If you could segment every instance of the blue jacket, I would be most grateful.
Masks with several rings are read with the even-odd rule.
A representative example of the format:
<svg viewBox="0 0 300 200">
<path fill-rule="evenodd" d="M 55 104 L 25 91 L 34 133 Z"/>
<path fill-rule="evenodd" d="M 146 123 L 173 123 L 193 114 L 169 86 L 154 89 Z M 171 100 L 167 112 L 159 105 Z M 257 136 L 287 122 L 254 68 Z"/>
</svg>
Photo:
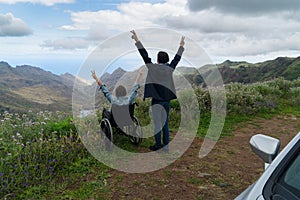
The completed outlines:
<svg viewBox="0 0 300 200">
<path fill-rule="evenodd" d="M 146 79 L 144 94 L 144 99 L 147 98 L 151 97 L 154 99 L 162 101 L 167 101 L 178 98 L 176 96 L 176 92 L 173 79 L 173 73 L 175 69 L 181 58 L 184 48 L 180 46 L 174 58 L 170 63 L 162 64 L 153 64 L 147 53 L 146 49 L 145 49 L 140 41 L 138 41 L 135 45 L 137 46 L 138 50 L 144 61 L 148 69 L 148 73 Z"/>
<path fill-rule="evenodd" d="M 137 90 L 139 89 L 140 85 L 136 83 L 135 83 L 131 92 L 130 96 L 128 97 L 129 96 L 120 97 L 118 98 L 111 94 L 107 89 L 105 85 L 101 85 L 99 89 L 103 92 L 104 95 L 111 104 L 124 105 L 126 105 L 133 104 L 136 96 L 137 94 Z"/>
</svg>

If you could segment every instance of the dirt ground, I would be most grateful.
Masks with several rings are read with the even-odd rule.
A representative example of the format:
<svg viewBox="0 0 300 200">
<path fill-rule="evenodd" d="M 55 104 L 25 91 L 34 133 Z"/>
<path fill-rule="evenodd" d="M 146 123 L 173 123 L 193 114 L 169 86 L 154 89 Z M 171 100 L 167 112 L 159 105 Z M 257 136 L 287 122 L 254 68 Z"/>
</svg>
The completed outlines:
<svg viewBox="0 0 300 200">
<path fill-rule="evenodd" d="M 281 140 L 281 148 L 285 146 L 299 131 L 300 127 L 300 119 L 293 116 L 277 116 L 272 119 L 262 119 L 258 118 L 240 125 L 233 133 L 233 137 L 226 137 L 218 141 L 215 147 L 206 157 L 199 159 L 198 154 L 203 139 L 195 139 L 191 146 L 180 159 L 169 166 L 160 170 L 154 172 L 142 174 L 130 174 L 122 172 L 116 170 L 112 170 L 108 183 L 112 191 L 112 199 L 153 199 L 166 200 L 185 199 L 189 200 L 194 199 L 203 200 L 201 199 L 226 200 L 233 199 L 256 180 L 262 174 L 264 166 L 263 161 L 251 151 L 249 143 L 251 136 L 261 133 L 275 137 Z"/>
</svg>

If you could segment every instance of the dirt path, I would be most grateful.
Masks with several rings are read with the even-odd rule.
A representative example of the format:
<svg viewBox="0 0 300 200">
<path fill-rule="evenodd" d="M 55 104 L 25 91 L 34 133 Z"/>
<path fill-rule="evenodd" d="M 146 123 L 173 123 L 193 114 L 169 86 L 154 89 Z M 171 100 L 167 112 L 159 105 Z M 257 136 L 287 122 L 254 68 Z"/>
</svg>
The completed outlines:
<svg viewBox="0 0 300 200">
<path fill-rule="evenodd" d="M 300 119 L 293 116 L 277 116 L 270 120 L 264 119 L 256 119 L 242 125 L 233 132 L 234 136 L 221 139 L 217 144 L 209 155 L 202 159 L 197 158 L 202 141 L 201 139 L 195 139 L 192 145 L 182 157 L 171 165 L 163 169 L 151 173 L 141 174 L 129 174 L 113 170 L 111 171 L 112 176 L 108 181 L 112 191 L 112 199 L 164 199 L 168 200 L 175 199 L 185 199 L 189 200 L 194 199 L 202 200 L 200 199 L 226 200 L 233 199 L 259 177 L 263 171 L 263 162 L 251 150 L 249 144 L 250 136 L 260 133 L 272 136 L 281 140 L 282 147 L 286 145 L 300 130 Z"/>
</svg>

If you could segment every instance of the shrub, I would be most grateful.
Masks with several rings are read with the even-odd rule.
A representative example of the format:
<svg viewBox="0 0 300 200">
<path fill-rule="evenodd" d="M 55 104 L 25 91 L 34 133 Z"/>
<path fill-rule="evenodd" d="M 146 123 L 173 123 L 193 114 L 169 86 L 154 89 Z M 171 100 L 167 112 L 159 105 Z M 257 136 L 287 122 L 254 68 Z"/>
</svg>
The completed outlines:
<svg viewBox="0 0 300 200">
<path fill-rule="evenodd" d="M 0 196 L 2 197 L 9 194 L 14 197 L 21 193 L 24 189 L 42 184 L 49 183 L 54 177 L 61 176 L 65 176 L 68 167 L 72 162 L 88 155 L 79 138 L 70 117 L 60 112 L 55 113 L 49 112 L 41 112 L 36 114 L 30 113 L 21 115 L 16 113 L 14 114 L 6 112 L 0 115 L 1 122 L 0 133 L 0 143 L 1 147 L 0 152 L 1 157 L 0 164 Z M 47 132 L 51 130 L 54 132 Z"/>
<path fill-rule="evenodd" d="M 208 90 L 204 88 L 200 88 L 200 87 L 195 89 L 195 93 L 197 97 L 199 105 L 200 112 L 203 113 L 209 112 L 211 109 L 211 100 L 210 95 Z"/>
<path fill-rule="evenodd" d="M 136 103 L 139 105 L 135 107 L 135 115 L 139 120 L 139 121 L 141 124 L 141 126 L 145 126 L 149 124 L 150 124 L 151 120 L 150 111 L 151 101 L 149 99 L 143 100 L 136 98 Z"/>
<path fill-rule="evenodd" d="M 261 108 L 262 103 L 263 105 L 263 96 L 253 87 L 249 85 L 245 85 L 238 83 L 233 83 L 235 84 L 230 84 L 226 86 L 227 107 L 228 112 L 231 113 L 252 114 L 257 113 Z"/>
</svg>

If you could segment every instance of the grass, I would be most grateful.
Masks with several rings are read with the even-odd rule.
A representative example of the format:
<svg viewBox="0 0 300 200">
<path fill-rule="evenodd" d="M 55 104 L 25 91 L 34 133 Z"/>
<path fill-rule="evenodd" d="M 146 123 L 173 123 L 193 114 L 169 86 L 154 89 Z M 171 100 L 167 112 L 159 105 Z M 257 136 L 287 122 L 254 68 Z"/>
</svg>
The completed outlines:
<svg viewBox="0 0 300 200">
<path fill-rule="evenodd" d="M 91 199 L 110 199 L 111 195 L 111 190 L 107 180 L 111 176 L 109 173 L 110 169 L 106 166 L 98 161 L 90 155 L 87 157 L 79 160 L 73 163 L 65 171 L 65 175 L 62 177 L 57 177 L 53 179 L 53 181 L 47 184 L 28 188 L 21 193 L 17 198 L 24 199 Z M 137 147 L 131 143 L 128 137 L 117 135 L 115 138 L 115 144 L 120 147 L 128 151 L 134 152 L 138 152 Z M 152 139 L 145 139 L 141 145 L 143 147 L 148 148 L 148 144 L 152 144 Z M 123 180 L 123 176 L 117 176 L 113 178 L 120 183 Z M 140 182 L 133 182 L 134 185 L 140 185 Z"/>
<path fill-rule="evenodd" d="M 75 162 L 68 168 L 67 173 L 64 177 L 57 177 L 50 183 L 47 186 L 43 185 L 39 186 L 31 187 L 25 190 L 18 198 L 23 199 L 88 199 L 109 199 L 110 193 L 110 189 L 108 185 L 107 180 L 110 176 L 108 167 L 107 167 L 90 156 L 90 157 Z"/>
<path fill-rule="evenodd" d="M 34 102 L 44 104 L 48 104 L 55 103 L 54 99 L 57 101 L 64 101 L 68 100 L 67 98 L 62 96 L 60 93 L 53 89 L 45 87 L 46 86 L 30 86 L 32 87 L 27 87 L 19 89 L 14 92 L 15 93 L 27 99 L 29 99 Z"/>
<path fill-rule="evenodd" d="M 108 167 L 102 164 L 90 156 L 88 156 L 72 163 L 68 168 L 64 176 L 54 178 L 51 182 L 37 186 L 30 187 L 23 191 L 18 197 L 20 199 L 109 199 L 111 195 L 111 185 L 108 184 L 107 180 L 110 176 Z M 255 117 L 269 118 L 282 113 L 300 116 L 300 108 L 291 108 L 285 107 L 285 110 L 278 110 L 277 112 L 269 113 L 260 113 L 257 115 L 251 115 L 247 116 L 243 115 L 227 115 L 221 137 L 226 137 L 231 136 L 232 131 L 242 124 L 250 121 Z M 119 147 L 129 151 L 136 152 L 138 151 L 136 147 L 132 145 L 128 138 L 123 136 L 117 136 L 115 141 Z M 210 119 L 209 115 L 205 115 L 201 117 L 200 124 L 198 131 L 198 137 L 203 137 L 205 130 L 207 130 Z M 188 180 L 189 183 L 196 185 L 200 185 L 204 182 L 196 176 Z M 148 148 L 152 143 L 154 139 L 150 138 L 143 141 L 140 148 Z M 222 181 L 221 179 L 215 179 L 212 183 L 219 186 L 221 185 Z M 168 169 L 163 172 L 169 177 L 171 177 L 172 172 Z M 120 182 L 124 179 L 121 175 L 117 177 L 113 178 L 119 182 Z M 141 183 L 133 182 L 136 186 Z M 5 197 L 9 198 L 9 194 Z"/>
<path fill-rule="evenodd" d="M 0 126 L 0 152 L 3 157 L 0 163 L 0 177 L 3 174 L 13 174 L 14 168 L 19 166 L 19 172 L 14 176 L 19 179 L 11 189 L 5 190 L 0 198 L 37 199 L 109 199 L 111 195 L 111 186 L 108 182 L 110 176 L 110 169 L 103 164 L 94 159 L 85 149 L 82 145 L 78 137 L 71 119 L 62 114 L 60 118 L 52 121 L 46 120 L 50 116 L 38 115 L 36 119 L 30 113 L 24 118 L 20 115 L 0 113 L 2 126 Z M 277 115 L 292 115 L 300 118 L 300 103 L 297 102 L 298 95 L 296 90 L 292 93 L 285 89 L 291 85 L 300 85 L 300 81 L 290 82 L 279 80 L 273 82 L 265 83 L 259 89 L 258 85 L 242 85 L 238 84 L 230 86 L 230 91 L 228 95 L 228 112 L 222 132 L 220 137 L 228 137 L 232 136 L 232 131 L 246 123 L 249 123 L 259 128 L 259 124 L 250 121 L 257 117 L 265 119 L 270 119 Z M 128 137 L 118 135 L 113 139 L 116 145 L 125 150 L 132 152 L 139 152 L 140 149 L 147 148 L 154 143 L 152 133 L 150 138 L 144 139 L 142 143 L 138 148 L 131 143 Z M 205 112 L 201 112 L 201 116 L 197 133 L 197 137 L 204 138 L 210 125 L 211 117 L 209 112 L 203 108 L 209 108 L 210 101 L 207 99 L 200 104 Z M 137 114 L 145 126 L 149 123 L 149 102 L 140 102 L 139 112 L 137 109 Z M 39 175 L 39 180 L 38 184 L 34 182 L 35 178 L 30 178 L 25 176 L 26 182 L 28 178 L 31 182 L 27 187 L 18 187 L 22 181 L 21 176 L 26 166 L 24 163 L 30 163 L 26 169 L 34 175 Z M 179 127 L 175 126 L 180 122 L 178 106 L 175 101 L 173 102 L 170 130 L 177 131 Z M 189 183 L 196 185 L 202 185 L 202 179 L 194 177 L 188 180 Z M 44 168 L 44 174 L 40 174 L 30 168 L 32 167 Z M 6 188 L 10 180 L 9 178 L 0 184 L 2 188 Z M 216 179 L 212 181 L 216 185 L 222 185 L 223 180 Z M 172 172 L 165 169 L 164 174 L 168 177 L 172 177 Z M 118 182 L 124 180 L 122 176 L 111 177 Z M 21 154 L 28 151 L 34 156 L 28 156 Z M 284 88 L 284 92 L 278 92 L 278 88 Z M 55 175 L 48 173 L 54 169 Z M 227 151 L 228 154 L 234 154 L 230 151 Z M 138 186 L 140 183 L 132 182 Z M 27 140 L 32 145 L 26 144 Z M 34 149 L 29 151 L 29 146 Z M 206 94 L 202 90 L 200 94 Z M 272 102 L 274 96 L 276 101 Z M 34 159 L 40 161 L 35 163 Z M 19 134 L 23 138 L 18 138 Z M 200 97 L 209 97 L 209 95 Z M 149 129 L 144 131 L 153 131 Z M 151 182 L 149 186 L 155 183 Z M 164 184 L 163 181 L 158 184 Z M 23 162 L 24 158 L 28 159 Z M 300 125 L 296 126 L 300 129 Z M 178 174 L 183 172 L 175 172 Z"/>
<path fill-rule="evenodd" d="M 268 110 L 264 110 L 259 112 L 255 114 L 248 115 L 242 114 L 234 114 L 228 113 L 230 114 L 226 115 L 224 126 L 222 130 L 221 137 L 225 137 L 232 136 L 232 131 L 233 131 L 239 127 L 242 127 L 244 123 L 249 123 L 255 126 L 259 127 L 260 125 L 251 121 L 255 118 L 272 119 L 274 116 L 279 115 L 292 115 L 298 117 L 300 117 L 300 106 L 294 106 L 282 105 L 277 108 L 278 109 L 273 109 L 269 111 Z M 199 138 L 203 138 L 206 134 L 209 127 L 210 122 L 211 118 L 209 114 L 204 114 L 200 119 L 197 135 Z M 300 126 L 299 124 L 299 128 L 300 130 Z"/>
<path fill-rule="evenodd" d="M 188 182 L 195 185 L 199 185 L 203 184 L 204 181 L 196 177 L 192 177 L 188 179 Z"/>
<path fill-rule="evenodd" d="M 227 187 L 228 185 L 229 184 L 225 183 L 223 179 L 220 178 L 216 178 L 212 180 L 212 183 L 217 186 L 222 187 Z"/>
<path fill-rule="evenodd" d="M 298 125 L 296 125 L 295 128 L 299 130 L 300 130 L 300 124 Z"/>
<path fill-rule="evenodd" d="M 249 121 L 250 120 L 254 118 L 254 116 L 238 115 L 237 115 L 230 114 L 226 116 L 224 126 L 222 131 L 221 136 L 222 137 L 232 136 L 232 131 L 236 129 L 238 124 Z M 206 137 L 205 136 L 209 127 L 211 118 L 210 115 L 206 114 L 203 117 L 202 115 L 199 124 L 197 135 L 200 138 Z"/>
<path fill-rule="evenodd" d="M 123 175 L 117 175 L 115 178 L 115 179 L 117 182 L 121 182 L 124 178 Z"/>
<path fill-rule="evenodd" d="M 56 185 L 50 190 L 45 188 L 44 186 L 32 188 L 24 193 L 25 199 L 34 199 L 37 197 L 42 198 L 46 198 L 50 196 L 54 199 L 109 199 L 111 194 L 111 186 L 105 181 L 109 176 L 109 172 L 108 168 L 97 161 L 88 159 L 84 159 L 73 164 L 69 169 L 69 179 L 64 179 L 64 182 L 60 186 Z M 225 137 L 232 136 L 231 132 L 242 125 L 243 123 L 247 123 L 256 117 L 260 117 L 265 119 L 269 119 L 279 114 L 287 114 L 300 116 L 299 108 L 289 108 L 287 107 L 283 110 L 277 110 L 276 112 L 268 113 L 262 112 L 255 115 L 251 115 L 247 116 L 243 115 L 227 115 L 221 137 Z M 123 136 L 117 136 L 115 142 L 122 148 L 134 152 L 138 151 L 136 147 L 132 145 L 128 138 Z M 198 137 L 203 137 L 203 133 L 207 130 L 210 119 L 208 115 L 201 117 L 200 125 L 198 131 Z M 190 183 L 198 186 L 203 184 L 203 180 L 197 177 L 193 177 L 187 180 Z M 144 140 L 139 148 L 147 148 L 152 144 L 153 140 L 152 137 Z M 217 178 L 211 181 L 212 183 L 223 188 L 223 179 Z M 98 178 L 93 179 L 88 182 L 83 178 L 88 174 Z M 123 179 L 123 176 L 117 176 L 113 178 L 120 183 Z M 172 173 L 169 169 L 163 172 L 169 177 L 171 177 Z M 133 182 L 134 185 L 139 186 L 141 182 Z M 78 184 L 78 186 L 73 188 L 69 186 L 74 184 Z M 199 196 L 199 200 L 203 197 Z M 151 186 L 150 182 L 148 186 Z M 55 189 L 59 187 L 59 190 Z"/>
<path fill-rule="evenodd" d="M 136 153 L 138 152 L 136 148 L 136 146 L 131 143 L 129 138 L 125 136 L 121 135 L 115 135 L 117 134 L 113 135 L 117 137 L 114 137 L 114 145 L 115 143 L 118 147 L 130 152 L 134 152 Z"/>
<path fill-rule="evenodd" d="M 168 177 L 170 178 L 172 175 L 172 171 L 170 170 L 166 170 L 168 169 L 164 170 L 164 174 Z"/>
<path fill-rule="evenodd" d="M 199 194 L 201 195 L 196 196 L 195 199 L 198 200 L 204 200 L 205 198 L 203 194 Z"/>
</svg>

